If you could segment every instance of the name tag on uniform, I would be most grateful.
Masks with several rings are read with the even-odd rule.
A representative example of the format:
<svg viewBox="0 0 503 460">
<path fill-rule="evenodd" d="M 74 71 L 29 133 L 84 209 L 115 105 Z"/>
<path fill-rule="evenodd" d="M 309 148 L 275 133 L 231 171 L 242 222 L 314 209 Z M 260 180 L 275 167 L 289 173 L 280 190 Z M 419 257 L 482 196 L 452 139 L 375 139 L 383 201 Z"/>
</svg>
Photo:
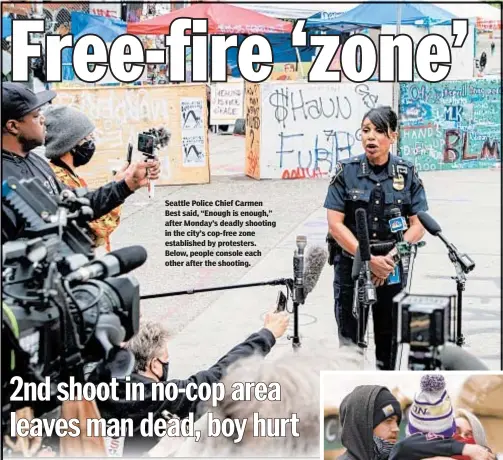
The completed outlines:
<svg viewBox="0 0 503 460">
<path fill-rule="evenodd" d="M 405 174 L 405 176 L 408 172 L 408 168 L 406 166 L 402 165 L 397 165 L 397 172 L 400 174 Z"/>
<path fill-rule="evenodd" d="M 401 217 L 396 217 L 389 220 L 389 224 L 391 232 L 396 233 L 400 231 L 404 231 L 407 230 L 407 226 L 406 221 L 404 217 L 400 216 Z"/>
</svg>

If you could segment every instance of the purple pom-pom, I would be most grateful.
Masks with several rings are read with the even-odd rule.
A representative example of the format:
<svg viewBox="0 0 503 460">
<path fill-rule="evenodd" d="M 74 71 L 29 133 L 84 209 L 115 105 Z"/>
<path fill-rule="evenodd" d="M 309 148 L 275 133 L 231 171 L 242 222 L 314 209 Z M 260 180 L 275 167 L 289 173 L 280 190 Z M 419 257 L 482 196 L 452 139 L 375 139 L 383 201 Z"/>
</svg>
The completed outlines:
<svg viewBox="0 0 503 460">
<path fill-rule="evenodd" d="M 441 375 L 426 375 L 421 378 L 420 386 L 422 391 L 429 392 L 439 392 L 444 390 L 446 385 L 444 377 Z"/>
</svg>

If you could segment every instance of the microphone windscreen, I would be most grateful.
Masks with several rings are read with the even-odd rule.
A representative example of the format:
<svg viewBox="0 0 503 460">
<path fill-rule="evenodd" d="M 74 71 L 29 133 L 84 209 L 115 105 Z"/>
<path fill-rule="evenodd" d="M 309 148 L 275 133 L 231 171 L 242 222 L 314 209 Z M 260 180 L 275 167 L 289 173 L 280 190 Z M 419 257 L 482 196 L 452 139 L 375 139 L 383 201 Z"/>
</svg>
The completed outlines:
<svg viewBox="0 0 503 460">
<path fill-rule="evenodd" d="M 137 245 L 123 248 L 113 251 L 108 254 L 114 256 L 119 262 L 120 269 L 120 273 L 123 274 L 127 273 L 139 267 L 144 264 L 147 258 L 147 253 L 144 247 Z"/>
<path fill-rule="evenodd" d="M 305 258 L 304 285 L 305 294 L 309 293 L 313 290 L 317 283 L 328 258 L 328 252 L 323 246 L 314 246 L 308 248 Z"/>
<path fill-rule="evenodd" d="M 355 281 L 359 276 L 361 268 L 361 263 L 360 248 L 358 247 L 355 254 L 353 261 L 352 270 L 352 280 Z"/>
<path fill-rule="evenodd" d="M 433 234 L 431 235 L 436 236 L 441 232 L 441 228 L 437 222 L 428 214 L 425 212 L 421 211 L 417 213 L 417 216 L 419 220 L 428 233 Z"/>
<path fill-rule="evenodd" d="M 458 371 L 469 370 L 473 371 L 482 370 L 489 370 L 489 368 L 479 359 L 457 345 L 446 344 L 440 352 L 439 355 L 439 359 L 442 364 L 442 368 L 446 370 Z"/>
<path fill-rule="evenodd" d="M 362 208 L 356 209 L 356 223 L 357 237 L 359 244 L 361 261 L 366 262 L 370 261 L 371 256 L 370 251 L 370 245 L 369 238 L 366 211 Z"/>
</svg>

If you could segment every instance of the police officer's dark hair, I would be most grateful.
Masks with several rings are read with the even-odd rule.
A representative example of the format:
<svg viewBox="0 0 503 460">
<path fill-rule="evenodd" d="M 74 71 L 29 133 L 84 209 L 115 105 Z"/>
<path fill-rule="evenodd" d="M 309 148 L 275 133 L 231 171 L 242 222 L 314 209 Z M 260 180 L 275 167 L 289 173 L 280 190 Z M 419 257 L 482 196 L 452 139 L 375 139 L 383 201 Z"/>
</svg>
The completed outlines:
<svg viewBox="0 0 503 460">
<path fill-rule="evenodd" d="M 368 111 L 364 116 L 362 120 L 363 125 L 364 120 L 368 118 L 375 126 L 377 129 L 382 130 L 388 137 L 388 130 L 394 133 L 397 129 L 398 119 L 396 114 L 390 106 L 379 106 Z"/>
</svg>

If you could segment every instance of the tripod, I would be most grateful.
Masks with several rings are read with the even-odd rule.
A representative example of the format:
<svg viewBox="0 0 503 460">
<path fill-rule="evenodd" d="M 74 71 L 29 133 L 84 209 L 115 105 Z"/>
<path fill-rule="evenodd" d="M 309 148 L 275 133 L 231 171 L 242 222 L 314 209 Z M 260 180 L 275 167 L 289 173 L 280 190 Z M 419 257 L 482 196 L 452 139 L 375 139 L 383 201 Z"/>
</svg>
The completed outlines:
<svg viewBox="0 0 503 460">
<path fill-rule="evenodd" d="M 253 283 L 249 283 L 233 285 L 229 285 L 214 287 L 169 292 L 165 293 L 153 294 L 140 296 L 140 300 L 144 300 L 184 295 L 190 295 L 200 293 L 236 289 L 252 287 L 265 286 L 269 285 L 273 286 L 284 285 L 287 289 L 287 298 L 291 296 L 293 300 L 293 310 L 288 312 L 293 314 L 293 335 L 288 335 L 287 338 L 292 340 L 292 346 L 294 350 L 298 349 L 301 346 L 299 334 L 299 302 L 296 301 L 294 295 L 294 280 L 289 278 L 282 278 L 273 280 Z"/>
</svg>

